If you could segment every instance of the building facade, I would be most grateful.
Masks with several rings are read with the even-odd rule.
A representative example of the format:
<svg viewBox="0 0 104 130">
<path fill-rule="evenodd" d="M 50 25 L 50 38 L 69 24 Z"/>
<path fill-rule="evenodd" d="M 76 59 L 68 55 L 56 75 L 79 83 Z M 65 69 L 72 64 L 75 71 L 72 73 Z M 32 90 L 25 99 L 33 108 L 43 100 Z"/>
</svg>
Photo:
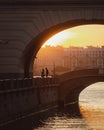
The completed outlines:
<svg viewBox="0 0 104 130">
<path fill-rule="evenodd" d="M 86 48 L 82 47 L 74 47 L 64 48 L 60 46 L 55 47 L 47 46 L 46 47 L 41 49 L 37 55 L 37 58 L 35 62 L 34 63 L 34 75 L 39 75 L 41 74 L 41 70 L 46 67 L 49 69 L 50 75 L 59 74 L 66 71 L 72 71 L 81 69 L 104 68 L 104 46 L 100 47 L 87 46 Z"/>
<path fill-rule="evenodd" d="M 103 45 L 102 47 L 97 47 L 89 46 L 85 48 L 81 47 L 70 47 L 65 49 L 65 55 L 64 62 L 64 66 L 68 66 L 68 67 L 71 71 L 76 69 L 80 69 L 93 68 L 104 68 L 104 49 Z"/>
</svg>

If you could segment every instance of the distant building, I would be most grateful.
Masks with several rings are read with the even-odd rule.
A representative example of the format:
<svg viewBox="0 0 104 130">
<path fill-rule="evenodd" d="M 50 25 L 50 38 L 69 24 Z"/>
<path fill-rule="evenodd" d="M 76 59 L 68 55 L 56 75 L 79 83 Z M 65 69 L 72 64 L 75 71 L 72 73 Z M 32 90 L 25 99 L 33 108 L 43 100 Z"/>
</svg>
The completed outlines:
<svg viewBox="0 0 104 130">
<path fill-rule="evenodd" d="M 78 69 L 93 68 L 103 68 L 104 66 L 104 47 L 97 47 L 89 46 L 85 48 L 81 47 L 70 47 L 65 49 L 64 65 L 69 67 L 70 70 Z"/>
<path fill-rule="evenodd" d="M 35 62 L 34 63 L 34 75 L 39 75 L 42 68 L 43 68 L 47 67 L 49 71 L 49 74 L 52 75 L 54 74 L 54 71 L 55 67 L 59 66 L 63 66 L 63 59 L 61 58 L 64 58 L 64 48 L 60 46 L 55 47 L 47 46 L 45 48 L 41 48 L 38 54 L 37 53 L 37 58 Z"/>
<path fill-rule="evenodd" d="M 47 67 L 51 76 L 52 74 L 53 76 L 54 70 L 56 74 L 58 74 L 64 71 L 71 71 L 80 69 L 91 68 L 104 68 L 104 46 L 100 47 L 87 46 L 86 48 L 80 47 L 74 47 L 64 48 L 60 46 L 55 47 L 47 46 L 45 48 L 41 48 L 41 49 L 37 55 L 37 58 L 34 63 L 34 75 L 40 75 L 41 69 Z"/>
</svg>

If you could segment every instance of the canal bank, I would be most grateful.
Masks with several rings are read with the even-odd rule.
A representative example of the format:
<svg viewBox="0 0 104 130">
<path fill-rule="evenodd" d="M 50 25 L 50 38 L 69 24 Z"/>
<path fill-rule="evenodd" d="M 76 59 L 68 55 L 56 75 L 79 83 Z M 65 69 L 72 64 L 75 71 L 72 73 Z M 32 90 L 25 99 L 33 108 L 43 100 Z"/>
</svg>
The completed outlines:
<svg viewBox="0 0 104 130">
<path fill-rule="evenodd" d="M 73 109 L 75 105 L 74 104 L 63 108 L 64 109 L 60 109 L 58 105 L 55 103 L 56 104 L 51 104 L 51 105 L 46 107 L 42 107 L 38 108 L 38 110 L 32 113 L 26 114 L 28 115 L 21 116 L 17 118 L 1 124 L 0 126 L 0 130 L 25 130 L 23 129 L 28 130 L 32 130 L 39 127 L 43 127 L 41 126 L 44 125 L 46 120 L 51 119 L 49 118 L 53 118 L 60 117 L 60 118 L 66 115 L 67 115 L 67 117 L 75 118 L 76 117 L 81 119 L 82 118 L 80 113 L 78 111 L 74 111 L 74 109 Z"/>
<path fill-rule="evenodd" d="M 23 118 L 32 114 L 41 113 L 41 112 L 51 108 L 52 107 L 56 107 L 58 99 L 58 86 L 53 78 L 45 78 L 43 79 L 37 78 L 33 79 L 18 79 L 8 80 L 0 80 L 0 102 L 1 100 L 0 109 L 0 124 L 5 124 L 8 122 L 12 122 L 13 120 L 17 120 Z"/>
</svg>

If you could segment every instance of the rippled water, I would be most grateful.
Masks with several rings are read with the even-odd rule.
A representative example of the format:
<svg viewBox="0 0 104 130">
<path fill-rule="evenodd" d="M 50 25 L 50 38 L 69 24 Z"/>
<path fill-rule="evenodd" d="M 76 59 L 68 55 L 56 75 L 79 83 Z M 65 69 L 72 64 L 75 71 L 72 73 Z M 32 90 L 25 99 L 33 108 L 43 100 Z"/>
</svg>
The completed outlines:
<svg viewBox="0 0 104 130">
<path fill-rule="evenodd" d="M 88 127 L 85 123 L 84 119 L 76 118 L 74 118 L 68 117 L 64 115 L 65 116 L 60 117 L 58 116 L 52 117 L 48 119 L 45 121 L 43 126 L 41 127 L 36 128 L 39 130 L 88 130 Z"/>
</svg>

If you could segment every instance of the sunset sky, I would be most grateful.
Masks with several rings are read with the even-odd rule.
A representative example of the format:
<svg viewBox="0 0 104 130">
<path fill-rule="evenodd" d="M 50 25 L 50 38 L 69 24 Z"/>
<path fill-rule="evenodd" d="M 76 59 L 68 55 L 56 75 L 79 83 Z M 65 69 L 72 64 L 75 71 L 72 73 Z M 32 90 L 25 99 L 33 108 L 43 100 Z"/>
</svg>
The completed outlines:
<svg viewBox="0 0 104 130">
<path fill-rule="evenodd" d="M 85 47 L 90 45 L 95 46 L 100 46 L 104 45 L 104 25 L 98 25 L 94 24 L 92 25 L 87 25 L 77 26 L 63 31 L 55 35 L 47 41 L 45 43 L 43 46 L 48 45 L 54 46 L 61 45 L 64 47 L 75 46 L 81 46 Z"/>
</svg>

